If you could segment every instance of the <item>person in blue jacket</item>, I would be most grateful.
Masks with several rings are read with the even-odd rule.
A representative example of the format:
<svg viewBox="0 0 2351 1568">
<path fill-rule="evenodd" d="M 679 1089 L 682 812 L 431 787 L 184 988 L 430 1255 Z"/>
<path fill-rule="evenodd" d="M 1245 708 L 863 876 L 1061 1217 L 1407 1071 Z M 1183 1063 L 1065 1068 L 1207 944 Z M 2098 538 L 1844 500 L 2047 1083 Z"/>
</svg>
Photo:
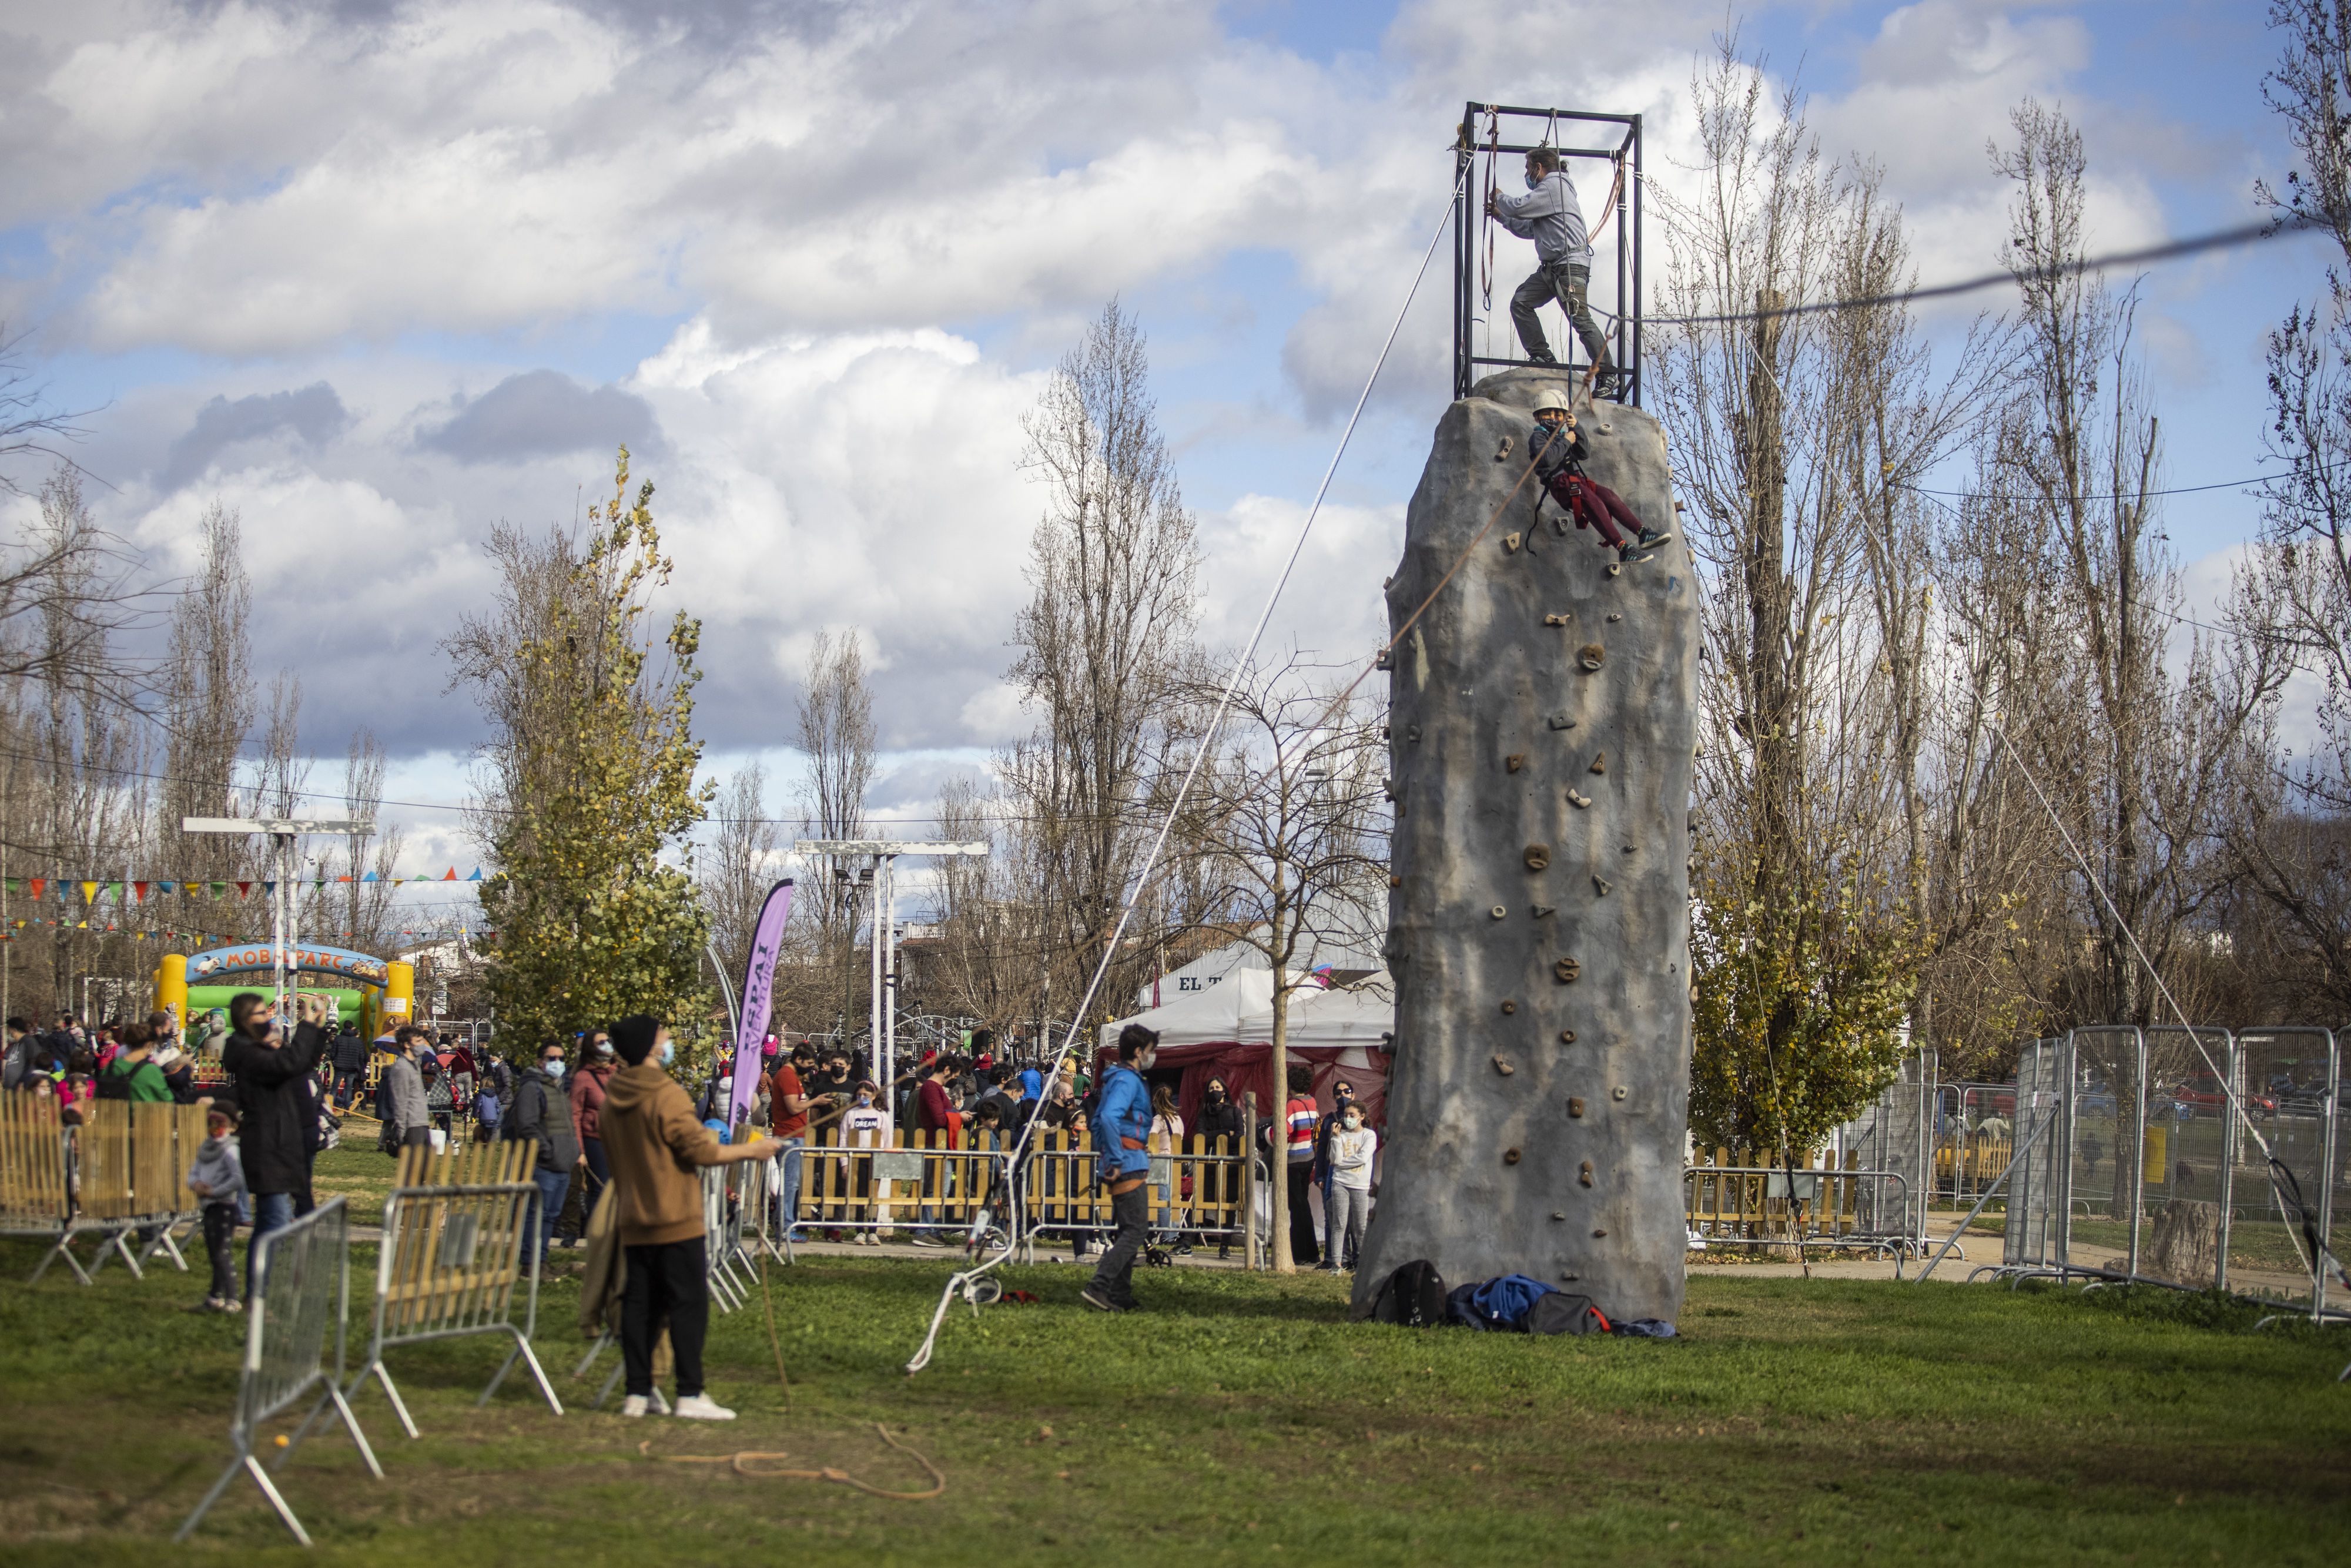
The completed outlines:
<svg viewBox="0 0 2351 1568">
<path fill-rule="evenodd" d="M 1159 1035 L 1142 1026 L 1131 1023 L 1122 1031 L 1117 1047 L 1119 1061 L 1103 1074 L 1094 1124 L 1100 1161 L 1100 1180 L 1110 1194 L 1116 1235 L 1101 1258 L 1095 1276 L 1081 1292 L 1083 1302 L 1104 1312 L 1123 1312 L 1137 1308 L 1130 1282 L 1134 1260 L 1145 1239 L 1148 1217 L 1146 1185 L 1150 1162 L 1146 1138 L 1152 1115 L 1149 1089 L 1144 1076 L 1155 1061 Z"/>
</svg>

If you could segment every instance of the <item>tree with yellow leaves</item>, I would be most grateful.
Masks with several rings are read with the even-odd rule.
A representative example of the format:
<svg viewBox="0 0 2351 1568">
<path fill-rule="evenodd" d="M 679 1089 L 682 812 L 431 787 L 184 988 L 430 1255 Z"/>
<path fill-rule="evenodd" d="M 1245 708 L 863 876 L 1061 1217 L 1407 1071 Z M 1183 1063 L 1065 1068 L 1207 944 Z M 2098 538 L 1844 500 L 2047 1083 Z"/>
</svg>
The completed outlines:
<svg viewBox="0 0 2351 1568">
<path fill-rule="evenodd" d="M 693 883 L 690 832 L 704 815 L 712 787 L 695 783 L 701 750 L 690 729 L 700 622 L 679 611 L 655 643 L 647 601 L 671 572 L 651 510 L 652 483 L 642 482 L 631 502 L 629 453 L 621 448 L 612 499 L 590 510 L 584 536 L 558 529 L 534 536 L 501 524 L 485 547 L 500 573 L 499 601 L 488 614 L 467 618 L 444 646 L 455 666 L 451 687 L 468 686 L 492 723 L 493 737 L 480 748 L 472 827 L 496 864 L 480 894 L 489 928 L 487 979 L 502 1043 L 511 1055 L 639 1011 L 684 1023 L 705 1009 L 699 967 L 708 926 Z"/>
</svg>

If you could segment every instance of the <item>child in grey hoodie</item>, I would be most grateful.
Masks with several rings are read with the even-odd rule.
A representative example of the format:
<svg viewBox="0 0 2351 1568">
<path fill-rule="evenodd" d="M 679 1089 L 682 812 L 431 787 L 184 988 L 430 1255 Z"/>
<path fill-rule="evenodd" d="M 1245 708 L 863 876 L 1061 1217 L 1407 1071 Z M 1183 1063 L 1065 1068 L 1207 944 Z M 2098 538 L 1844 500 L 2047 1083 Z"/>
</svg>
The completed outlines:
<svg viewBox="0 0 2351 1568">
<path fill-rule="evenodd" d="M 242 1312 L 232 1251 L 233 1236 L 246 1189 L 235 1134 L 237 1121 L 233 1111 L 216 1103 L 207 1111 L 207 1139 L 201 1145 L 187 1176 L 187 1185 L 201 1201 L 202 1229 L 212 1269 L 211 1290 L 204 1303 L 204 1310 L 224 1312 Z"/>
</svg>

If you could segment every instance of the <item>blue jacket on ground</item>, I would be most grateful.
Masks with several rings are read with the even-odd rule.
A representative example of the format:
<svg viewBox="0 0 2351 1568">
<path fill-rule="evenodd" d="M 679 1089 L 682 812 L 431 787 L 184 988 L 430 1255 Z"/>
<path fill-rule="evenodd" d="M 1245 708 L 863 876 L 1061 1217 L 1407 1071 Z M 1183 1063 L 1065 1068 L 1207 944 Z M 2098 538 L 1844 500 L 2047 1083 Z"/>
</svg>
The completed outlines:
<svg viewBox="0 0 2351 1568">
<path fill-rule="evenodd" d="M 1095 1129 L 1102 1180 L 1107 1182 L 1118 1176 L 1148 1174 L 1147 1137 L 1152 1113 L 1148 1086 L 1139 1073 L 1121 1065 L 1107 1069 L 1101 1088 Z"/>
</svg>

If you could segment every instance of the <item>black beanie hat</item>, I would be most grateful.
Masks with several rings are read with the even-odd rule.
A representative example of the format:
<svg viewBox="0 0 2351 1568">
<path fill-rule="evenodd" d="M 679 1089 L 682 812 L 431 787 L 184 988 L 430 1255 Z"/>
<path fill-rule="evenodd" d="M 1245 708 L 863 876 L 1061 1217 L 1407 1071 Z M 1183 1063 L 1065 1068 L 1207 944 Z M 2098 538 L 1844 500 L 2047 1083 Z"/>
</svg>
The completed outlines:
<svg viewBox="0 0 2351 1568">
<path fill-rule="evenodd" d="M 609 1032 L 614 1050 L 631 1066 L 643 1063 L 652 1051 L 659 1026 L 654 1019 L 647 1015 L 637 1014 L 626 1017 L 612 1025 Z"/>
</svg>

